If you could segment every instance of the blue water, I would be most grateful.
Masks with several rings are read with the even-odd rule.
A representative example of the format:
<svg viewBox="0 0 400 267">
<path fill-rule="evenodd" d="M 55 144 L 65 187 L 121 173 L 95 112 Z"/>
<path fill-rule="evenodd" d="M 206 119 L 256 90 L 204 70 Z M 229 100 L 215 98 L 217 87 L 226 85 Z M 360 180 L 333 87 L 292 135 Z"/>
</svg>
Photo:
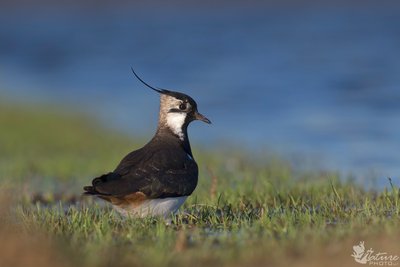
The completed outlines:
<svg viewBox="0 0 400 267">
<path fill-rule="evenodd" d="M 200 111 L 214 121 L 212 127 L 198 123 L 191 126 L 190 133 L 193 143 L 211 146 L 223 142 L 249 150 L 270 150 L 290 159 L 299 166 L 336 170 L 346 175 L 350 173 L 367 178 L 400 177 L 400 18 L 398 10 L 387 8 L 365 8 L 265 9 L 234 9 L 202 10 L 184 9 L 179 11 L 142 9 L 114 10 L 94 12 L 50 10 L 40 12 L 36 11 L 0 12 L 0 95 L 17 98 L 24 101 L 56 103 L 92 114 L 108 126 L 144 136 L 151 134 L 156 126 L 158 103 L 157 96 L 134 79 L 130 71 L 131 65 L 147 81 L 154 85 L 186 92 L 197 100 Z"/>
</svg>

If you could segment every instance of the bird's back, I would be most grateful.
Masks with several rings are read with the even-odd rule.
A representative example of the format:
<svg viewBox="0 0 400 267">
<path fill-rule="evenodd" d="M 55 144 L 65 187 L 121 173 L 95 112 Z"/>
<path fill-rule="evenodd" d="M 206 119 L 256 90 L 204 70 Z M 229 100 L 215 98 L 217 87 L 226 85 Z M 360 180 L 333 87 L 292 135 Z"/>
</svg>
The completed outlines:
<svg viewBox="0 0 400 267">
<path fill-rule="evenodd" d="M 191 154 L 179 143 L 170 138 L 162 138 L 162 141 L 156 138 L 140 149 L 132 152 L 125 156 L 114 171 L 96 178 L 92 182 L 92 187 L 85 188 L 88 193 L 97 195 L 107 200 L 113 198 L 125 198 L 130 195 L 136 193 L 142 193 L 146 199 L 152 199 L 187 196 L 193 192 L 197 184 L 198 176 L 198 167 Z"/>
</svg>

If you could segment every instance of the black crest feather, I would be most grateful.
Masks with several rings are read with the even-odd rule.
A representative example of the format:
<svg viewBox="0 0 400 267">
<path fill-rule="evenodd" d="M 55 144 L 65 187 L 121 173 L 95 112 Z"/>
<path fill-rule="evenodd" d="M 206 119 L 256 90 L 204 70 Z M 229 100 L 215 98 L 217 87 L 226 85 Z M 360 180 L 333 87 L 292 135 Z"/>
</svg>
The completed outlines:
<svg viewBox="0 0 400 267">
<path fill-rule="evenodd" d="M 142 83 L 149 88 L 159 93 L 164 94 L 169 94 L 170 92 L 171 91 L 161 88 L 154 87 L 145 82 L 144 80 L 140 78 L 134 70 L 132 66 L 131 69 L 135 77 Z"/>
<path fill-rule="evenodd" d="M 186 101 L 184 100 L 191 102 L 192 106 L 198 107 L 197 106 L 197 105 L 193 99 L 189 96 L 185 94 L 178 92 L 165 89 L 157 87 L 152 86 L 147 83 L 142 79 L 137 74 L 131 66 L 131 68 L 132 72 L 137 79 L 143 84 L 149 88 L 161 94 L 163 94 L 171 96 L 181 100 Z"/>
</svg>

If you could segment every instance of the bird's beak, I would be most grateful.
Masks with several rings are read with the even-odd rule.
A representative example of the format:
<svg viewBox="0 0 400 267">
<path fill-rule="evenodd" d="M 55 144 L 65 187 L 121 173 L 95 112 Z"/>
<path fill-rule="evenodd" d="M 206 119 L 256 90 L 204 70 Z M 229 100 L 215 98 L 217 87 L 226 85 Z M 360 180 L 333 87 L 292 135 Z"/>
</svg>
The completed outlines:
<svg viewBox="0 0 400 267">
<path fill-rule="evenodd" d="M 208 124 L 211 124 L 211 121 L 203 115 L 196 111 L 194 115 L 195 119 L 198 120 L 202 121 Z"/>
</svg>

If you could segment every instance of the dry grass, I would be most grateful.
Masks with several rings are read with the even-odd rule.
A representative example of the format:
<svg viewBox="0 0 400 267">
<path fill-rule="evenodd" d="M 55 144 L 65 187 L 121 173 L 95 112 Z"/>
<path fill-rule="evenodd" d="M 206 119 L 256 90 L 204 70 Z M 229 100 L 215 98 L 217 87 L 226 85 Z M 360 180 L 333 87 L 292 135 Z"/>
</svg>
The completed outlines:
<svg viewBox="0 0 400 267">
<path fill-rule="evenodd" d="M 57 242 L 50 237 L 46 237 L 46 234 L 39 231 L 35 232 L 27 231 L 14 216 L 13 212 L 16 202 L 11 193 L 9 188 L 7 190 L 3 187 L 0 191 L 0 234 L 1 238 L 0 247 L 0 266 L 9 267 L 48 267 L 55 266 L 64 267 L 73 266 L 72 262 L 68 261 L 67 255 L 58 249 L 59 245 Z"/>
</svg>

